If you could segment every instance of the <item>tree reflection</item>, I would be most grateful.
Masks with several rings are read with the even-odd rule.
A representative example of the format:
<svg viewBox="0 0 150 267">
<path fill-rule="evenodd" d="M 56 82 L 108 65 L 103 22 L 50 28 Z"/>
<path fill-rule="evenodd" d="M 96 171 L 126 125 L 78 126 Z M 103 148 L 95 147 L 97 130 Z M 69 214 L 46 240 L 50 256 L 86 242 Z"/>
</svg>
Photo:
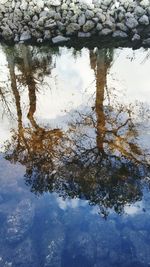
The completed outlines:
<svg viewBox="0 0 150 267">
<path fill-rule="evenodd" d="M 7 158 L 13 162 L 17 162 L 18 161 L 27 167 L 27 171 L 26 178 L 28 181 L 29 177 L 36 177 L 37 191 L 40 191 L 40 185 L 47 183 L 45 178 L 50 176 L 54 169 L 54 159 L 56 155 L 55 148 L 59 142 L 62 137 L 62 133 L 60 129 L 46 129 L 38 125 L 34 117 L 36 110 L 37 99 L 36 98 L 36 93 L 39 87 L 39 79 L 46 74 L 51 74 L 47 70 L 46 61 L 37 62 L 37 58 L 33 62 L 33 56 L 30 51 L 29 47 L 23 45 L 20 50 L 20 54 L 16 59 L 15 50 L 11 51 L 10 49 L 6 50 L 6 54 L 11 84 L 11 88 L 15 102 L 17 114 L 18 128 L 18 132 L 14 131 L 11 143 L 7 143 L 6 151 L 12 151 L 12 153 L 7 152 Z M 22 86 L 26 86 L 28 90 L 29 104 L 29 108 L 27 116 L 30 122 L 30 126 L 24 126 L 22 120 L 21 97 L 21 91 L 19 90 Z M 17 75 L 15 72 L 15 66 L 16 61 L 21 74 Z M 39 72 L 40 67 L 44 71 L 40 73 Z M 36 77 L 36 70 L 38 70 L 38 77 Z M 49 60 L 52 58 L 48 58 L 47 64 L 49 64 Z M 40 80 L 43 81 L 43 78 Z"/>
<path fill-rule="evenodd" d="M 78 197 L 86 199 L 93 205 L 99 205 L 102 215 L 107 217 L 107 212 L 109 208 L 114 208 L 116 212 L 121 213 L 124 207 L 127 203 L 133 203 L 142 198 L 142 190 L 141 186 L 143 177 L 145 177 L 148 171 L 149 161 L 149 155 L 138 143 L 139 131 L 138 127 L 134 121 L 132 114 L 133 112 L 131 108 L 121 105 L 115 100 L 115 103 L 111 103 L 111 95 L 107 87 L 107 75 L 113 59 L 113 51 L 104 49 L 104 50 L 97 51 L 97 55 L 91 51 L 90 55 L 91 65 L 95 73 L 96 79 L 96 95 L 95 106 L 87 112 L 77 112 L 76 117 L 70 124 L 68 136 L 70 136 L 70 144 L 72 144 L 74 152 L 70 151 L 71 157 L 69 156 L 64 170 L 63 177 L 65 177 L 65 181 L 59 190 L 59 185 L 57 189 L 62 195 L 62 188 L 64 184 L 63 196 Z M 107 105 L 104 103 L 108 97 Z M 62 177 L 62 168 L 60 171 Z"/>
<path fill-rule="evenodd" d="M 90 62 L 96 78 L 96 87 L 95 102 L 91 109 L 84 111 L 72 112 L 73 118 L 68 125 L 68 130 L 63 132 L 59 129 L 47 129 L 39 125 L 34 116 L 36 111 L 36 105 L 37 101 L 36 96 L 38 80 L 35 76 L 36 70 L 43 67 L 44 71 L 40 75 L 40 77 L 47 72 L 46 63 L 44 66 L 35 60 L 33 58 L 28 47 L 23 46 L 21 52 L 21 60 L 16 63 L 21 73 L 18 80 L 15 73 L 15 58 L 12 54 L 7 53 L 7 58 L 11 81 L 11 86 L 15 101 L 18 120 L 18 132 L 14 132 L 11 142 L 6 144 L 6 158 L 13 162 L 19 162 L 26 166 L 25 182 L 31 187 L 31 191 L 37 194 L 41 194 L 46 191 L 57 192 L 60 196 L 73 198 L 77 197 L 88 200 L 91 205 L 98 205 L 101 213 L 106 218 L 109 209 L 113 209 L 119 213 L 123 212 L 124 206 L 128 203 L 133 203 L 142 198 L 142 178 L 145 177 L 149 167 L 149 160 L 148 155 L 138 143 L 139 133 L 139 129 L 133 118 L 131 107 L 127 107 L 118 103 L 112 96 L 112 91 L 107 89 L 107 76 L 113 60 L 113 50 L 109 49 L 96 50 L 96 52 L 90 51 Z M 20 101 L 20 93 L 17 87 L 19 85 L 28 87 L 29 107 L 27 116 L 30 122 L 30 127 L 23 126 L 22 119 L 22 113 Z"/>
</svg>

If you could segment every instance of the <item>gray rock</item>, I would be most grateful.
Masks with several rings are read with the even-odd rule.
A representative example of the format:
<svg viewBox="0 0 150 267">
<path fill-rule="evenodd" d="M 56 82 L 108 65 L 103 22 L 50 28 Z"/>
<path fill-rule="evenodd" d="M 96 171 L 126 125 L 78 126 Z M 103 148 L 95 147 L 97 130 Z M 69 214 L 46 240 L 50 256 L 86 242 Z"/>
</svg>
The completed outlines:
<svg viewBox="0 0 150 267">
<path fill-rule="evenodd" d="M 98 31 L 101 31 L 103 27 L 101 23 L 98 23 L 96 27 L 97 32 Z"/>
<path fill-rule="evenodd" d="M 51 30 L 56 28 L 57 27 L 57 23 L 53 20 L 49 19 L 51 20 L 47 20 L 45 23 L 44 28 L 48 30 L 48 29 Z"/>
<path fill-rule="evenodd" d="M 110 21 L 112 20 L 106 20 L 104 24 L 104 27 L 109 28 L 114 30 L 115 28 L 115 24 Z"/>
<path fill-rule="evenodd" d="M 132 42 L 136 42 L 140 40 L 141 38 L 139 34 L 135 33 L 132 38 Z"/>
<path fill-rule="evenodd" d="M 95 24 L 92 20 L 88 20 L 83 26 L 83 30 L 84 32 L 88 32 L 92 30 L 95 26 Z"/>
<path fill-rule="evenodd" d="M 86 18 L 84 14 L 83 14 L 79 16 L 78 21 L 79 25 L 82 26 L 85 24 L 86 20 Z"/>
<path fill-rule="evenodd" d="M 78 37 L 81 38 L 87 38 L 91 37 L 91 33 L 89 32 L 78 32 Z"/>
<path fill-rule="evenodd" d="M 133 29 L 137 27 L 138 26 L 138 22 L 135 18 L 131 17 L 129 17 L 129 19 L 128 17 L 126 21 L 126 25 L 129 29 Z"/>
<path fill-rule="evenodd" d="M 19 42 L 20 39 L 18 34 L 16 34 L 14 40 L 14 42 L 17 42 L 15 43 Z"/>
<path fill-rule="evenodd" d="M 149 25 L 149 20 L 148 16 L 144 15 L 139 19 L 139 23 L 143 25 Z"/>
<path fill-rule="evenodd" d="M 143 40 L 142 44 L 148 46 L 150 46 L 150 38 L 146 38 L 148 39 Z"/>
<path fill-rule="evenodd" d="M 128 32 L 128 27 L 123 23 L 117 23 L 116 26 L 116 28 L 122 31 L 127 32 Z"/>
<path fill-rule="evenodd" d="M 24 11 L 25 9 L 26 11 L 28 7 L 28 3 L 24 0 L 21 2 L 20 9 Z"/>
<path fill-rule="evenodd" d="M 112 36 L 115 38 L 127 38 L 128 37 L 127 33 L 123 32 L 125 31 L 118 30 L 114 32 Z"/>
<path fill-rule="evenodd" d="M 71 35 L 75 33 L 80 30 L 80 25 L 76 23 L 70 23 L 67 27 L 66 29 L 67 33 L 67 35 Z"/>
<path fill-rule="evenodd" d="M 97 12 L 96 15 L 97 18 L 98 16 L 99 21 L 103 23 L 106 19 L 106 16 L 103 14 L 99 12 Z"/>
<path fill-rule="evenodd" d="M 73 15 L 73 16 L 68 14 L 67 20 L 73 23 L 78 23 L 78 15 L 76 14 L 77 15 Z"/>
<path fill-rule="evenodd" d="M 46 30 L 44 33 L 44 40 L 50 40 L 51 38 L 51 34 L 50 30 Z"/>
<path fill-rule="evenodd" d="M 111 34 L 112 32 L 112 30 L 107 28 L 103 29 L 101 29 L 103 30 L 99 32 L 99 35 L 102 36 L 106 36 Z"/>
<path fill-rule="evenodd" d="M 94 12 L 90 10 L 87 10 L 85 13 L 86 18 L 88 19 L 92 19 L 94 16 Z"/>
<path fill-rule="evenodd" d="M 134 11 L 135 15 L 138 17 L 140 17 L 144 15 L 145 13 L 145 9 L 144 9 L 140 6 L 136 6 L 135 10 Z"/>
<path fill-rule="evenodd" d="M 24 31 L 20 36 L 20 41 L 24 41 L 22 42 L 27 41 L 31 39 L 31 35 L 30 31 Z"/>
<path fill-rule="evenodd" d="M 54 44 L 66 42 L 70 40 L 70 38 L 59 35 L 60 36 L 57 36 L 53 38 L 52 37 L 52 41 Z"/>
<path fill-rule="evenodd" d="M 6 27 L 1 27 L 2 29 L 2 35 L 5 40 L 9 40 L 13 38 L 13 31 L 8 27 L 10 26 L 4 26 Z"/>
<path fill-rule="evenodd" d="M 150 17 L 150 7 L 148 7 L 147 9 L 147 13 Z"/>
<path fill-rule="evenodd" d="M 57 24 L 57 26 L 60 31 L 61 32 L 65 31 L 65 26 L 62 22 L 58 21 Z"/>
<path fill-rule="evenodd" d="M 108 6 L 112 3 L 112 0 L 103 0 L 103 5 Z"/>
<path fill-rule="evenodd" d="M 99 19 L 97 17 L 93 17 L 92 19 L 94 23 L 95 22 L 96 25 L 99 21 Z"/>
<path fill-rule="evenodd" d="M 23 239 L 24 237 L 32 226 L 34 215 L 34 208 L 30 200 L 27 199 L 20 202 L 16 208 L 7 218 L 6 224 L 5 227 L 5 238 L 7 242 L 11 243 L 15 243 Z"/>
<path fill-rule="evenodd" d="M 117 16 L 118 19 L 121 23 L 123 21 L 125 16 L 124 13 L 120 12 L 119 13 Z"/>
<path fill-rule="evenodd" d="M 34 15 L 32 18 L 33 23 L 34 22 L 38 21 L 38 19 L 39 19 L 37 15 Z M 29 17 L 31 19 L 29 21 L 32 19 Z"/>
<path fill-rule="evenodd" d="M 54 16 L 54 18 L 56 21 L 60 21 L 61 20 L 61 16 L 60 13 L 56 13 Z"/>
</svg>

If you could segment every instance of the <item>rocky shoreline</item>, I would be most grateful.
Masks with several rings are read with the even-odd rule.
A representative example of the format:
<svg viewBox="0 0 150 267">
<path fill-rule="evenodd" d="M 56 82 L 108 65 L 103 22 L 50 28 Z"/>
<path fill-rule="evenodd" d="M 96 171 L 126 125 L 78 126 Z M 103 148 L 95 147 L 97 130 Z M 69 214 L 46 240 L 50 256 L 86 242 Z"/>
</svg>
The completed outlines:
<svg viewBox="0 0 150 267">
<path fill-rule="evenodd" d="M 144 0 L 140 1 L 134 0 L 93 0 L 93 3 L 89 4 L 78 0 L 6 0 L 0 0 L 0 39 L 5 41 L 18 42 L 26 42 L 35 41 L 36 43 L 40 43 L 48 41 L 54 44 L 67 42 L 71 41 L 74 37 L 78 39 L 91 39 L 97 37 L 101 40 L 107 37 L 110 37 L 116 40 L 120 39 L 145 46 L 150 46 L 150 0 Z"/>
</svg>

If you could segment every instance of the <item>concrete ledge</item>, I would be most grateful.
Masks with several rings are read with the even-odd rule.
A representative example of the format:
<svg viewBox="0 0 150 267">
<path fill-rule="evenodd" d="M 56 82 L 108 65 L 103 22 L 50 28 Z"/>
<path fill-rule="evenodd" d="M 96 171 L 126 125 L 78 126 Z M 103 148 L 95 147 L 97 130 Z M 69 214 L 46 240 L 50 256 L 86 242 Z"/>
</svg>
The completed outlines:
<svg viewBox="0 0 150 267">
<path fill-rule="evenodd" d="M 127 40 L 132 43 L 141 44 L 146 46 L 150 46 L 150 0 L 144 0 L 140 1 L 136 0 L 95 0 L 91 3 L 85 3 L 86 0 L 8 0 L 0 0 L 0 36 L 1 40 L 17 42 L 21 42 L 34 41 L 38 43 L 46 42 L 46 41 L 55 43 L 64 43 L 68 42 L 73 38 L 77 37 L 80 39 L 91 39 L 96 36 L 99 40 L 110 37 L 116 40 Z"/>
</svg>

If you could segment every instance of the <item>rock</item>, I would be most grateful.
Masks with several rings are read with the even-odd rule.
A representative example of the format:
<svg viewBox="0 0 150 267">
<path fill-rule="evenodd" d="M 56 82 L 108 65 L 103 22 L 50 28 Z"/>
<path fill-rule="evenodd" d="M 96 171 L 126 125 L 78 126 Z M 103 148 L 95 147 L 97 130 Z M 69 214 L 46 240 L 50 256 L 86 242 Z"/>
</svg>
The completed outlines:
<svg viewBox="0 0 150 267">
<path fill-rule="evenodd" d="M 150 46 L 150 38 L 146 38 L 148 39 L 143 40 L 142 44 L 148 46 Z"/>
<path fill-rule="evenodd" d="M 62 257 L 62 252 L 64 248 L 64 244 L 65 238 L 64 230 L 62 226 L 58 221 L 55 225 L 52 225 L 52 228 L 48 229 L 46 229 L 44 234 L 42 238 L 43 257 L 44 259 L 44 267 L 61 267 Z"/>
<path fill-rule="evenodd" d="M 124 20 L 125 14 L 121 12 L 119 12 L 119 14 L 117 16 L 119 22 L 122 22 Z"/>
<path fill-rule="evenodd" d="M 136 42 L 140 40 L 141 38 L 139 34 L 135 33 L 132 38 L 132 42 Z"/>
<path fill-rule="evenodd" d="M 139 19 L 139 23 L 143 25 L 149 25 L 149 20 L 148 16 L 144 15 Z"/>
<path fill-rule="evenodd" d="M 94 12 L 90 10 L 87 10 L 85 13 L 85 17 L 88 19 L 92 19 L 94 16 Z"/>
<path fill-rule="evenodd" d="M 117 252 L 120 255 L 121 242 L 120 233 L 117 228 L 114 221 L 106 221 L 100 220 L 96 222 L 92 222 L 91 220 L 89 227 L 89 233 L 90 233 L 92 238 L 94 241 L 97 258 L 100 261 L 106 259 L 107 259 L 107 261 L 110 265 L 110 261 L 108 260 L 112 260 L 112 254 L 117 251 Z M 111 263 L 111 266 L 121 266 L 118 264 L 112 265 Z M 111 254 L 111 259 L 108 259 L 110 256 Z M 96 234 L 99 233 L 98 235 Z M 102 265 L 97 265 L 100 266 Z M 113 243 L 113 247 L 112 245 Z"/>
<path fill-rule="evenodd" d="M 104 28 L 103 27 L 101 23 L 98 23 L 96 27 L 97 32 L 98 31 L 100 31 Z"/>
<path fill-rule="evenodd" d="M 83 32 L 88 32 L 92 30 L 95 26 L 95 24 L 92 20 L 88 20 L 83 26 Z"/>
<path fill-rule="evenodd" d="M 128 27 L 123 23 L 117 23 L 116 26 L 116 28 L 122 31 L 127 32 L 128 32 Z"/>
<path fill-rule="evenodd" d="M 71 35 L 75 33 L 80 30 L 80 25 L 76 23 L 70 23 L 67 27 L 66 29 L 67 33 L 67 35 Z"/>
<path fill-rule="evenodd" d="M 133 253 L 135 253 L 135 257 L 139 263 L 143 264 L 143 266 L 149 266 L 150 260 L 150 249 L 149 245 L 146 241 L 147 234 L 144 232 L 138 232 L 138 234 L 137 235 L 137 231 L 134 231 L 129 229 L 127 235 L 130 240 L 132 243 L 133 249 Z"/>
<path fill-rule="evenodd" d="M 112 20 L 106 20 L 104 24 L 104 27 L 109 28 L 113 30 L 115 29 L 115 24 L 110 21 Z"/>
<path fill-rule="evenodd" d="M 20 36 L 20 41 L 24 41 L 22 42 L 27 41 L 31 39 L 31 35 L 30 31 L 24 31 Z"/>
<path fill-rule="evenodd" d="M 4 258 L 0 256 L 0 267 L 12 267 L 12 262 L 10 261 L 6 261 L 3 259 Z"/>
<path fill-rule="evenodd" d="M 54 44 L 66 42 L 70 40 L 70 38 L 59 35 L 59 36 L 52 38 L 52 41 Z"/>
<path fill-rule="evenodd" d="M 106 19 L 106 16 L 103 14 L 99 12 L 98 13 L 97 11 L 96 16 L 99 20 L 99 21 L 103 23 Z"/>
<path fill-rule="evenodd" d="M 148 7 L 147 9 L 147 13 L 150 17 L 150 7 Z"/>
<path fill-rule="evenodd" d="M 28 7 L 28 3 L 24 0 L 23 0 L 20 6 L 20 9 L 24 11 L 25 9 L 26 11 Z"/>
<path fill-rule="evenodd" d="M 65 3 L 64 2 L 61 6 L 61 10 L 67 10 L 68 9 L 68 5 Z"/>
<path fill-rule="evenodd" d="M 61 5 L 61 1 L 59 0 L 49 0 L 49 4 L 52 6 L 57 7 Z"/>
<path fill-rule="evenodd" d="M 82 259 L 83 260 L 85 265 L 83 266 L 94 266 L 95 247 L 95 245 L 94 241 L 91 236 L 90 233 L 82 231 L 75 231 L 77 232 L 72 232 L 69 237 L 69 241 L 66 248 L 67 253 L 70 257 L 70 262 L 71 262 L 70 266 L 76 266 L 76 264 L 74 263 L 80 262 L 81 257 Z"/>
<path fill-rule="evenodd" d="M 131 17 L 127 18 L 126 22 L 125 22 L 127 27 L 130 29 L 133 29 L 137 27 L 138 26 L 138 22 L 135 18 Z"/>
<path fill-rule="evenodd" d="M 72 22 L 73 23 L 78 23 L 78 16 L 77 15 L 73 15 L 73 17 L 70 13 L 70 16 L 68 13 L 68 21 Z"/>
<path fill-rule="evenodd" d="M 138 17 L 140 17 L 144 15 L 145 14 L 145 10 L 140 6 L 137 6 L 134 11 L 135 15 Z"/>
<path fill-rule="evenodd" d="M 20 202 L 16 208 L 12 213 L 13 214 L 8 215 L 5 227 L 5 238 L 8 243 L 15 243 L 23 239 L 30 229 L 31 229 L 34 217 L 34 208 L 30 200 L 27 199 Z"/>
<path fill-rule="evenodd" d="M 20 39 L 18 34 L 16 34 L 14 40 L 14 42 L 17 42 L 15 43 L 19 42 Z"/>
<path fill-rule="evenodd" d="M 34 247 L 34 245 L 31 239 L 29 238 L 26 239 L 26 240 L 21 243 L 16 247 L 15 248 L 12 259 L 13 265 L 11 266 L 28 267 L 39 267 L 37 254 L 36 253 Z"/>
<path fill-rule="evenodd" d="M 106 36 L 111 34 L 112 32 L 112 30 L 107 28 L 103 29 L 101 29 L 103 30 L 99 32 L 99 35 L 102 36 Z"/>
<path fill-rule="evenodd" d="M 127 32 L 126 34 L 124 31 L 122 31 L 118 30 L 114 32 L 112 36 L 115 38 L 128 38 Z"/>
<path fill-rule="evenodd" d="M 13 37 L 13 33 L 11 29 L 10 30 L 9 26 L 4 26 L 6 27 L 2 27 L 2 37 L 6 40 L 11 40 Z"/>
<path fill-rule="evenodd" d="M 112 0 L 103 0 L 103 5 L 108 6 L 111 4 Z"/>
<path fill-rule="evenodd" d="M 51 34 L 50 30 L 46 30 L 44 33 L 44 40 L 50 40 L 51 38 Z"/>
<path fill-rule="evenodd" d="M 51 30 L 56 28 L 57 27 L 57 23 L 53 20 L 49 19 L 51 20 L 47 20 L 45 23 L 44 28 L 48 30 Z"/>
<path fill-rule="evenodd" d="M 61 19 L 61 17 L 60 13 L 55 13 L 54 18 L 56 21 L 60 21 Z"/>
<path fill-rule="evenodd" d="M 140 0 L 140 5 L 144 8 L 149 7 L 150 3 L 149 4 L 149 0 L 142 0 L 141 2 Z"/>
<path fill-rule="evenodd" d="M 44 1 L 42 0 L 38 0 L 37 2 L 36 0 L 36 5 L 39 9 L 43 9 L 44 7 Z"/>
<path fill-rule="evenodd" d="M 84 14 L 83 14 L 79 16 L 78 21 L 79 25 L 82 26 L 85 24 L 86 20 L 86 18 Z"/>
<path fill-rule="evenodd" d="M 65 31 L 65 26 L 62 22 L 58 21 L 57 24 L 57 26 L 60 31 L 61 32 Z"/>
<path fill-rule="evenodd" d="M 87 38 L 91 37 L 91 33 L 89 32 L 78 32 L 78 37 L 81 38 Z"/>
</svg>

